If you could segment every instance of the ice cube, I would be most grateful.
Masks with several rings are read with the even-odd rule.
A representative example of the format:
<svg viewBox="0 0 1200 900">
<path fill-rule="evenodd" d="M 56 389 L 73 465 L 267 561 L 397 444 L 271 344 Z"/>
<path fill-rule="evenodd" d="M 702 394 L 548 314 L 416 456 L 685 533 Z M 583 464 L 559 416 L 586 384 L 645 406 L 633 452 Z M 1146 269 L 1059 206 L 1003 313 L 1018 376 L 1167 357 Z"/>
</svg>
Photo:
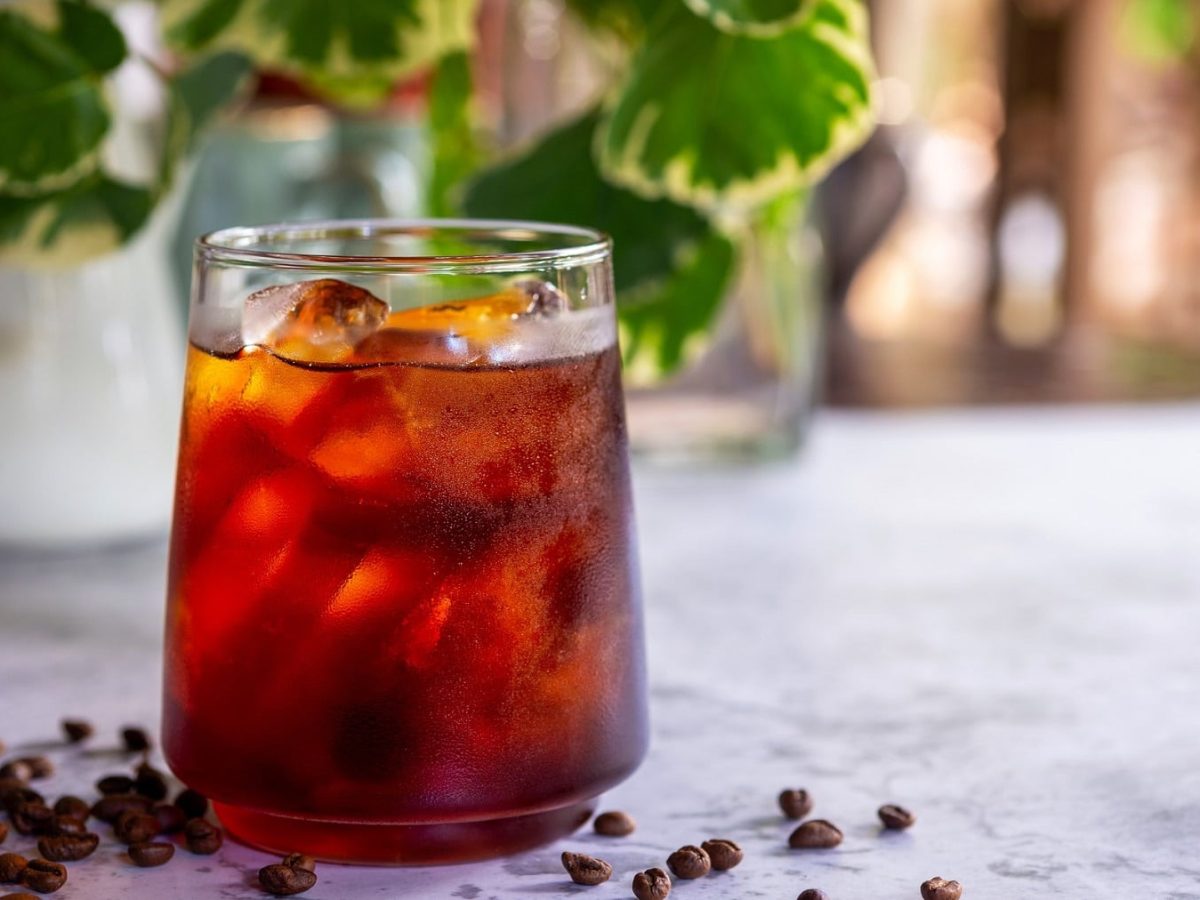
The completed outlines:
<svg viewBox="0 0 1200 900">
<path fill-rule="evenodd" d="M 515 282 L 512 286 L 528 298 L 527 306 L 520 315 L 524 317 L 548 317 L 567 311 L 569 307 L 568 299 L 558 288 L 548 282 L 533 278 L 526 278 Z"/>
<path fill-rule="evenodd" d="M 389 313 L 388 304 L 363 288 L 334 279 L 325 278 L 269 287 L 251 294 L 245 302 L 242 321 L 242 337 L 245 345 L 261 345 L 288 359 L 311 362 L 332 362 L 349 355 L 355 346 L 382 327 Z"/>
</svg>

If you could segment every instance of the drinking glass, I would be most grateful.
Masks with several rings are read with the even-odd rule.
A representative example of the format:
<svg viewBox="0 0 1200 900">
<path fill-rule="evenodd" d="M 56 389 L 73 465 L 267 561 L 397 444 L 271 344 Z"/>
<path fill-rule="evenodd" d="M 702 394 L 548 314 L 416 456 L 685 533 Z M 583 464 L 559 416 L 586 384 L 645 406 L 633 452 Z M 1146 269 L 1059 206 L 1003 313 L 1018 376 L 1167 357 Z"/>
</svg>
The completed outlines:
<svg viewBox="0 0 1200 900">
<path fill-rule="evenodd" d="M 420 863 L 496 856 L 549 841 L 586 822 L 600 793 L 630 775 L 644 755 L 647 737 L 642 627 L 608 239 L 591 230 L 546 224 L 490 221 L 351 221 L 226 229 L 199 239 L 196 250 L 168 591 L 163 746 L 174 773 L 208 797 L 226 828 L 251 845 L 342 861 Z"/>
</svg>

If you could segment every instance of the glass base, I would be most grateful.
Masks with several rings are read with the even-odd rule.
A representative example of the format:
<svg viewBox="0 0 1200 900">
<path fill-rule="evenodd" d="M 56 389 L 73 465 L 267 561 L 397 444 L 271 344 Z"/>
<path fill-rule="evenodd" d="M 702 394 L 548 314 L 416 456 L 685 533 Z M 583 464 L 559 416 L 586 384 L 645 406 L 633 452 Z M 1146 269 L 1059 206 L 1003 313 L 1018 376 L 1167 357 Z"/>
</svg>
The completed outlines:
<svg viewBox="0 0 1200 900">
<path fill-rule="evenodd" d="M 217 803 L 212 804 L 222 823 L 233 836 L 250 845 L 279 854 L 302 852 L 327 862 L 385 865 L 415 865 L 463 862 L 506 855 L 546 844 L 577 830 L 592 816 L 597 800 L 591 799 L 568 806 L 532 814 L 475 821 L 412 825 L 357 823 L 284 816 Z"/>
</svg>

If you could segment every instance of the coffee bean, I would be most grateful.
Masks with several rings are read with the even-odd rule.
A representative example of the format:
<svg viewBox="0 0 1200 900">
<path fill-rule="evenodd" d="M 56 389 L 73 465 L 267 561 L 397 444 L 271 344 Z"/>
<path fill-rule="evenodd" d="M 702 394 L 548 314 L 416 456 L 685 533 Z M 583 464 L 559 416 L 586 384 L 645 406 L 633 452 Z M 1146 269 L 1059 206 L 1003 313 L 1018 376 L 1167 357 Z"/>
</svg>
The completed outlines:
<svg viewBox="0 0 1200 900">
<path fill-rule="evenodd" d="M 663 900 L 671 893 L 671 881 L 665 872 L 659 868 L 651 868 L 635 875 L 632 884 L 633 893 L 637 900 Z"/>
<path fill-rule="evenodd" d="M 818 889 L 806 889 L 798 896 L 797 900 L 829 900 L 829 896 L 824 892 Z"/>
<path fill-rule="evenodd" d="M 159 833 L 166 834 L 173 834 L 182 831 L 187 820 L 183 811 L 176 806 L 165 804 L 156 804 L 151 813 L 157 821 Z"/>
<path fill-rule="evenodd" d="M 591 886 L 597 885 L 608 881 L 612 874 L 612 866 L 606 861 L 585 855 L 564 851 L 561 856 L 561 860 L 572 881 L 577 884 Z"/>
<path fill-rule="evenodd" d="M 313 871 L 302 868 L 296 868 L 282 864 L 271 864 L 260 869 L 258 875 L 260 884 L 265 891 L 274 895 L 284 896 L 302 893 L 312 888 L 317 883 L 317 876 Z"/>
<path fill-rule="evenodd" d="M 0 895 L 0 900 L 41 900 L 38 896 L 34 894 L 26 892 L 17 892 Z"/>
<path fill-rule="evenodd" d="M 733 841 L 726 839 L 711 839 L 702 843 L 701 847 L 708 854 L 713 869 L 719 871 L 726 871 L 735 867 L 743 860 L 744 854 L 740 847 Z"/>
<path fill-rule="evenodd" d="M 593 823 L 594 831 L 599 835 L 614 837 L 624 837 L 633 833 L 636 827 L 636 821 L 626 813 L 618 811 L 610 811 L 602 813 L 596 817 Z"/>
<path fill-rule="evenodd" d="M 9 827 L 6 823 L 0 822 L 0 843 L 3 843 L 7 837 L 9 829 Z"/>
<path fill-rule="evenodd" d="M 123 774 L 112 774 L 103 777 L 96 782 L 96 788 L 102 795 L 128 794 L 132 792 L 135 784 L 134 779 Z"/>
<path fill-rule="evenodd" d="M 206 797 L 193 789 L 187 788 L 180 792 L 175 798 L 174 803 L 188 818 L 200 818 L 207 814 L 209 803 Z"/>
<path fill-rule="evenodd" d="M 40 801 L 27 801 L 16 805 L 9 812 L 10 820 L 14 829 L 22 835 L 36 835 L 45 834 L 49 829 L 55 817 L 53 810 Z"/>
<path fill-rule="evenodd" d="M 67 739 L 71 743 L 78 743 L 83 741 L 90 737 L 94 734 L 94 728 L 88 721 L 80 719 L 64 719 L 61 723 L 62 730 Z"/>
<path fill-rule="evenodd" d="M 145 841 L 131 844 L 128 848 L 128 853 L 131 860 L 137 866 L 146 868 L 164 865 L 173 857 L 175 850 L 174 844 L 166 842 L 151 842 Z"/>
<path fill-rule="evenodd" d="M 798 820 L 802 819 L 809 815 L 813 808 L 813 802 L 808 792 L 803 789 L 785 789 L 779 795 L 778 802 L 781 809 L 788 818 Z"/>
<path fill-rule="evenodd" d="M 3 805 L 11 817 L 17 809 L 26 804 L 44 804 L 44 797 L 36 791 L 26 786 L 9 790 L 3 795 Z"/>
<path fill-rule="evenodd" d="M 223 842 L 223 835 L 220 829 L 203 819 L 196 818 L 187 822 L 184 829 L 185 840 L 188 850 L 193 853 L 201 855 L 209 855 L 215 853 L 221 846 Z"/>
<path fill-rule="evenodd" d="M 66 835 L 76 835 L 88 833 L 88 829 L 85 821 L 72 816 L 56 814 L 46 829 L 46 834 L 51 836 Z"/>
<path fill-rule="evenodd" d="M 835 847 L 842 843 L 843 835 L 841 831 L 831 823 L 825 820 L 811 820 L 801 824 L 790 834 L 788 842 L 790 847 L 797 849 L 827 849 Z"/>
<path fill-rule="evenodd" d="M 158 834 L 158 821 L 156 817 L 144 811 L 132 810 L 127 810 L 120 815 L 113 824 L 115 837 L 125 844 L 133 844 L 147 842 Z"/>
<path fill-rule="evenodd" d="M 297 869 L 303 869 L 308 871 L 315 872 L 316 865 L 316 861 L 314 857 L 305 854 L 297 853 L 292 853 L 283 858 L 282 864 L 289 867 Z"/>
<path fill-rule="evenodd" d="M 114 823 L 121 814 L 129 810 L 148 812 L 152 807 L 152 803 L 146 798 L 131 794 L 118 794 L 102 797 L 91 809 L 91 816 L 109 824 Z"/>
<path fill-rule="evenodd" d="M 903 830 L 912 826 L 916 820 L 915 814 L 904 808 L 893 804 L 887 804 L 879 808 L 878 815 L 884 826 L 890 830 Z"/>
<path fill-rule="evenodd" d="M 948 881 L 939 876 L 928 880 L 921 885 L 921 895 L 924 900 L 958 900 L 962 895 L 962 886 L 956 881 Z"/>
<path fill-rule="evenodd" d="M 43 779 L 51 777 L 55 771 L 55 767 L 52 761 L 48 758 L 44 756 L 31 756 L 21 758 L 18 762 L 23 764 L 28 767 L 31 773 L 30 777 L 32 780 Z"/>
<path fill-rule="evenodd" d="M 686 845 L 671 853 L 667 860 L 667 864 L 672 873 L 682 879 L 695 879 L 707 875 L 711 869 L 711 861 L 706 851 L 699 847 L 691 845 Z"/>
<path fill-rule="evenodd" d="M 4 754 L 7 750 L 7 744 L 2 740 L 0 740 L 0 755 Z"/>
<path fill-rule="evenodd" d="M 37 844 L 39 853 L 46 859 L 59 862 L 77 861 L 89 856 L 98 848 L 100 836 L 91 832 L 82 834 L 70 834 L 44 837 L 40 838 Z"/>
<path fill-rule="evenodd" d="M 19 881 L 21 874 L 27 866 L 27 859 L 18 853 L 0 853 L 0 883 L 15 883 Z"/>
<path fill-rule="evenodd" d="M 150 749 L 151 743 L 146 731 L 138 727 L 126 727 L 121 730 L 122 741 L 126 751 L 133 752 L 143 752 Z"/>
<path fill-rule="evenodd" d="M 21 779 L 13 777 L 4 777 L 0 779 L 0 803 L 7 804 L 9 795 L 21 791 L 29 790 L 27 782 Z"/>
<path fill-rule="evenodd" d="M 137 768 L 134 789 L 136 793 L 155 801 L 161 801 L 165 799 L 168 793 L 168 787 L 165 774 L 144 762 Z"/>
<path fill-rule="evenodd" d="M 18 759 L 7 762 L 0 766 L 0 779 L 14 779 L 23 782 L 28 782 L 33 777 L 32 768 L 24 759 Z"/>
<path fill-rule="evenodd" d="M 91 808 L 87 802 L 78 797 L 71 795 L 65 795 L 56 801 L 53 807 L 54 812 L 60 816 L 67 816 L 84 821 L 90 816 Z"/>
<path fill-rule="evenodd" d="M 40 893 L 52 893 L 58 890 L 66 883 L 68 875 L 66 866 L 61 863 L 39 858 L 30 860 L 21 875 L 20 884 Z"/>
</svg>

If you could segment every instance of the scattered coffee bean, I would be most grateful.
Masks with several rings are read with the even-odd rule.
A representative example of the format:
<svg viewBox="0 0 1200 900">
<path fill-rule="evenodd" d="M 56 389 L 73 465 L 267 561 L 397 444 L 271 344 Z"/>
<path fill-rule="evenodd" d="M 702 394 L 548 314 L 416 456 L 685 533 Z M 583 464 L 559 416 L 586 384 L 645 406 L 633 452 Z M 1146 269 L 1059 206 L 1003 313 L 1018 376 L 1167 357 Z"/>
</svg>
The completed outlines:
<svg viewBox="0 0 1200 900">
<path fill-rule="evenodd" d="M 285 896 L 303 893 L 313 887 L 317 881 L 317 876 L 313 871 L 302 868 L 296 868 L 282 864 L 271 864 L 260 869 L 258 875 L 260 884 L 265 891 L 274 895 Z"/>
<path fill-rule="evenodd" d="M 62 730 L 67 739 L 71 743 L 79 743 L 91 737 L 94 733 L 94 729 L 90 722 L 80 719 L 64 719 L 61 723 Z"/>
<path fill-rule="evenodd" d="M 127 794 L 132 792 L 135 784 L 134 779 L 123 774 L 112 774 L 102 777 L 96 784 L 96 788 L 102 795 Z"/>
<path fill-rule="evenodd" d="M 121 814 L 129 810 L 148 812 L 152 807 L 152 803 L 146 798 L 131 794 L 118 794 L 102 797 L 91 809 L 91 815 L 96 818 L 108 824 L 114 823 Z"/>
<path fill-rule="evenodd" d="M 665 872 L 659 868 L 651 868 L 635 875 L 632 884 L 633 893 L 637 900 L 663 900 L 671 893 L 671 881 Z"/>
<path fill-rule="evenodd" d="M 78 797 L 71 795 L 65 795 L 56 801 L 53 807 L 54 812 L 60 816 L 69 816 L 84 821 L 91 815 L 91 807 L 87 802 Z"/>
<path fill-rule="evenodd" d="M 151 743 L 148 735 L 145 730 L 139 727 L 126 727 L 121 730 L 121 737 L 125 750 L 132 752 L 143 752 L 150 749 Z"/>
<path fill-rule="evenodd" d="M 887 804 L 879 808 L 878 815 L 885 828 L 892 830 L 903 830 L 912 826 L 916 820 L 915 814 L 904 808 L 893 804 Z"/>
<path fill-rule="evenodd" d="M 948 881 L 939 876 L 928 880 L 921 885 L 921 895 L 924 900 L 958 900 L 962 895 L 962 886 L 956 881 Z"/>
<path fill-rule="evenodd" d="M 156 804 L 151 813 L 157 821 L 159 834 L 173 834 L 182 831 L 186 823 L 187 819 L 183 811 L 176 806 L 165 804 Z"/>
<path fill-rule="evenodd" d="M 98 848 L 100 836 L 91 832 L 82 834 L 70 834 L 44 837 L 40 838 L 37 844 L 39 853 L 46 859 L 58 862 L 64 862 L 81 860 L 91 855 Z"/>
<path fill-rule="evenodd" d="M 200 818 L 207 814 L 209 803 L 206 797 L 193 789 L 187 788 L 182 791 L 175 797 L 174 805 L 182 811 L 187 818 Z"/>
<path fill-rule="evenodd" d="M 134 789 L 136 793 L 155 801 L 161 801 L 165 799 L 168 793 L 168 786 L 165 774 L 145 762 L 137 767 Z"/>
<path fill-rule="evenodd" d="M 18 853 L 0 853 L 0 883 L 16 883 L 27 865 L 27 859 Z"/>
<path fill-rule="evenodd" d="M 71 816 L 56 814 L 47 827 L 46 834 L 51 836 L 66 835 L 76 835 L 88 833 L 88 829 L 84 820 Z"/>
<path fill-rule="evenodd" d="M 165 864 L 173 857 L 175 850 L 175 845 L 167 842 L 151 842 L 145 841 L 131 844 L 128 848 L 129 857 L 134 864 L 140 867 L 147 868 L 160 866 Z"/>
<path fill-rule="evenodd" d="M 610 811 L 602 813 L 596 817 L 593 823 L 594 831 L 600 835 L 614 837 L 624 837 L 633 833 L 636 827 L 636 821 L 626 813 L 618 811 Z"/>
<path fill-rule="evenodd" d="M 809 815 L 813 808 L 813 802 L 808 792 L 803 789 L 785 789 L 779 795 L 778 802 L 781 809 L 788 818 L 798 820 L 802 819 Z"/>
<path fill-rule="evenodd" d="M 44 756 L 30 756 L 21 758 L 17 762 L 26 765 L 31 773 L 29 777 L 33 780 L 50 778 L 55 773 L 55 767 L 52 761 L 48 758 Z"/>
<path fill-rule="evenodd" d="M 0 779 L 14 779 L 23 782 L 28 782 L 32 777 L 32 769 L 25 760 L 18 759 L 7 762 L 0 766 Z"/>
<path fill-rule="evenodd" d="M 223 835 L 220 829 L 203 819 L 196 818 L 187 822 L 184 829 L 185 840 L 188 850 L 193 853 L 201 855 L 209 855 L 215 853 L 221 846 L 223 842 Z"/>
<path fill-rule="evenodd" d="M 825 820 L 811 820 L 801 824 L 790 834 L 788 842 L 790 847 L 797 849 L 829 849 L 837 846 L 842 843 L 843 835 L 841 831 L 831 823 Z"/>
<path fill-rule="evenodd" d="M 303 869 L 311 872 L 315 872 L 316 866 L 316 861 L 314 857 L 305 854 L 297 853 L 291 853 L 283 858 L 282 864 L 291 868 L 298 869 Z"/>
<path fill-rule="evenodd" d="M 10 790 L 5 793 L 3 799 L 3 805 L 11 817 L 17 809 L 27 804 L 38 804 L 45 805 L 43 796 L 31 788 L 24 787 Z"/>
<path fill-rule="evenodd" d="M 592 886 L 607 882 L 612 874 L 612 866 L 606 861 L 585 855 L 564 851 L 561 856 L 562 863 L 574 883 L 582 885 Z"/>
<path fill-rule="evenodd" d="M 137 810 L 126 810 L 116 820 L 113 824 L 115 837 L 122 842 L 129 845 L 147 842 L 158 834 L 158 821 L 156 817 L 146 812 Z"/>
<path fill-rule="evenodd" d="M 694 879 L 702 877 L 708 874 L 712 866 L 709 855 L 704 849 L 691 845 L 686 845 L 671 853 L 667 860 L 667 864 L 672 873 L 681 879 Z"/>
<path fill-rule="evenodd" d="M 67 882 L 68 872 L 66 866 L 61 863 L 39 858 L 29 861 L 21 875 L 19 883 L 39 893 L 52 893 L 60 889 Z"/>
<path fill-rule="evenodd" d="M 0 779 L 0 803 L 7 803 L 9 795 L 19 791 L 29 790 L 27 783 L 24 780 L 13 777 L 7 776 Z"/>
<path fill-rule="evenodd" d="M 3 843 L 7 837 L 9 829 L 9 827 L 6 823 L 0 822 L 0 843 Z"/>
<path fill-rule="evenodd" d="M 38 896 L 34 894 L 26 892 L 17 892 L 0 895 L 0 900 L 41 900 Z"/>
<path fill-rule="evenodd" d="M 797 900 L 829 900 L 828 894 L 818 889 L 806 889 L 800 893 Z"/>
<path fill-rule="evenodd" d="M 10 820 L 13 827 L 17 832 L 23 835 L 36 835 L 45 834 L 49 829 L 55 817 L 53 810 L 40 801 L 27 801 L 15 805 L 9 812 Z"/>
<path fill-rule="evenodd" d="M 701 844 L 702 849 L 708 854 L 713 869 L 719 871 L 726 871 L 735 867 L 743 860 L 744 854 L 741 848 L 733 841 L 726 839 L 711 839 Z"/>
</svg>

